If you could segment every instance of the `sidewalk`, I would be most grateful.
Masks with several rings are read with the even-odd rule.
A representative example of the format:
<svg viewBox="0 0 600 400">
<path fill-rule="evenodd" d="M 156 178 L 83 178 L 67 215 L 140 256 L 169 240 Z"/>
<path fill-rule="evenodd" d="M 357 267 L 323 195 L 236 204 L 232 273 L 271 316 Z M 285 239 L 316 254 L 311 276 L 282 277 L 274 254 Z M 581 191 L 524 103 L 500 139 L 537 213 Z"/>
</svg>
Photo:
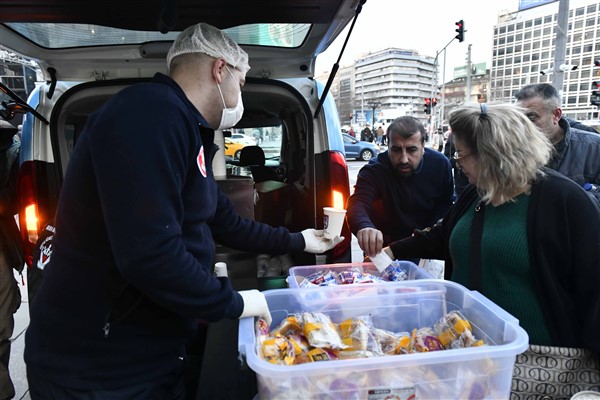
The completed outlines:
<svg viewBox="0 0 600 400">
<path fill-rule="evenodd" d="M 9 366 L 10 373 L 15 389 L 16 394 L 14 399 L 23 400 L 30 400 L 25 365 L 23 358 L 25 332 L 29 322 L 29 309 L 27 287 L 26 282 L 26 270 L 24 270 L 23 277 L 23 281 L 19 274 L 15 272 L 15 277 L 19 283 L 19 287 L 21 291 L 22 302 L 20 308 L 14 315 L 15 325 L 12 338 L 11 351 Z"/>
</svg>

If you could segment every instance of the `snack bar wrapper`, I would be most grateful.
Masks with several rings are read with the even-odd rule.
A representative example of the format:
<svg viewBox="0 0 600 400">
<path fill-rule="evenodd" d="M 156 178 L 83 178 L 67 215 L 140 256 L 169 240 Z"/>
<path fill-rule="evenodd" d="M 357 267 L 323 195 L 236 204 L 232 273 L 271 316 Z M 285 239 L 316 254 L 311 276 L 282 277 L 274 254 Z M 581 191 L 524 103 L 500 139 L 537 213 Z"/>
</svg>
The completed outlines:
<svg viewBox="0 0 600 400">
<path fill-rule="evenodd" d="M 470 322 L 458 311 L 450 311 L 434 325 L 434 328 L 442 345 L 445 349 L 462 348 L 480 346 L 484 344 L 483 340 L 478 340 L 473 334 Z"/>
<path fill-rule="evenodd" d="M 379 272 L 381 272 L 385 270 L 393 261 L 385 252 L 382 251 L 376 255 L 372 257 L 370 257 L 371 260 L 374 264 Z"/>
<path fill-rule="evenodd" d="M 302 314 L 303 329 L 303 333 L 312 347 L 320 348 L 343 349 L 347 347 L 342 341 L 336 327 L 332 322 L 328 315 L 316 312 L 306 312 Z"/>
</svg>

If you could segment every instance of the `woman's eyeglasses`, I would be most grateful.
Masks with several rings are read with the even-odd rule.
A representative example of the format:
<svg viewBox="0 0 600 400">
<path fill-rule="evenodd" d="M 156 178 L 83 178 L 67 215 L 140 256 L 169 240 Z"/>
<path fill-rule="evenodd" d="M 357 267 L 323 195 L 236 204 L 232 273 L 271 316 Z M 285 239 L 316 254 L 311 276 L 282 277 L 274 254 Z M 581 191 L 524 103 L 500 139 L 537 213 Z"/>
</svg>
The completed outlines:
<svg viewBox="0 0 600 400">
<path fill-rule="evenodd" d="M 465 155 L 459 156 L 458 153 L 455 152 L 453 158 L 453 159 L 458 167 L 461 168 L 461 160 L 463 160 L 468 157 L 473 155 L 473 153 L 470 153 Z"/>
</svg>

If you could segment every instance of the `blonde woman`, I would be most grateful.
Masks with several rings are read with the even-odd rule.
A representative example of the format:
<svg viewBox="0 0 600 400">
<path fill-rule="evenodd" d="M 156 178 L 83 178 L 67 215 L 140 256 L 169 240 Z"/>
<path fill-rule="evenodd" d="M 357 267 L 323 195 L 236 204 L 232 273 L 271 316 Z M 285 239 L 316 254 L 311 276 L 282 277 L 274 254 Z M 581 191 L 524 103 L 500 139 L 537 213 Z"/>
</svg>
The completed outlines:
<svg viewBox="0 0 600 400">
<path fill-rule="evenodd" d="M 400 259 L 421 257 L 443 259 L 446 263 L 445 277 L 478 291 L 519 319 L 521 325 L 529 334 L 531 348 L 516 361 L 513 399 L 547 390 L 553 398 L 568 397 L 579 390 L 600 390 L 597 356 L 600 350 L 600 211 L 580 186 L 557 172 L 544 167 L 551 155 L 552 145 L 518 106 L 510 104 L 462 106 L 451 114 L 450 121 L 456 152 L 454 159 L 469 179 L 469 184 L 441 223 L 397 242 L 384 249 L 392 258 Z M 541 366 L 527 360 L 549 358 L 559 363 L 546 375 L 533 372 Z M 579 365 L 583 370 L 568 370 L 567 365 Z M 574 358 L 581 358 L 582 364 L 568 362 Z M 559 382 L 567 375 L 567 382 Z M 572 374 L 564 375 L 565 369 Z"/>
</svg>

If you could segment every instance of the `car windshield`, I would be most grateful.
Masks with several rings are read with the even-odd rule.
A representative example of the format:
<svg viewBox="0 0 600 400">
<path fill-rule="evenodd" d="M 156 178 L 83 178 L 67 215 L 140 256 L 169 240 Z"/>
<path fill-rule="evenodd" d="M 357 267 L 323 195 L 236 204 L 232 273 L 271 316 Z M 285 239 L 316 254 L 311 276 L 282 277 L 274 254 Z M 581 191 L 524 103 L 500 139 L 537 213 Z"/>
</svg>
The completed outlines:
<svg viewBox="0 0 600 400">
<path fill-rule="evenodd" d="M 86 24 L 27 23 L 7 23 L 9 27 L 36 44 L 46 48 L 68 48 L 90 46 L 122 44 L 133 44 L 156 41 L 174 40 L 179 33 L 175 31 L 164 34 L 157 32 L 128 30 L 103 26 Z M 251 45 L 294 48 L 302 44 L 310 30 L 311 24 L 283 23 L 273 24 L 261 23 L 242 25 L 224 29 L 236 42 L 242 45 Z"/>
</svg>

